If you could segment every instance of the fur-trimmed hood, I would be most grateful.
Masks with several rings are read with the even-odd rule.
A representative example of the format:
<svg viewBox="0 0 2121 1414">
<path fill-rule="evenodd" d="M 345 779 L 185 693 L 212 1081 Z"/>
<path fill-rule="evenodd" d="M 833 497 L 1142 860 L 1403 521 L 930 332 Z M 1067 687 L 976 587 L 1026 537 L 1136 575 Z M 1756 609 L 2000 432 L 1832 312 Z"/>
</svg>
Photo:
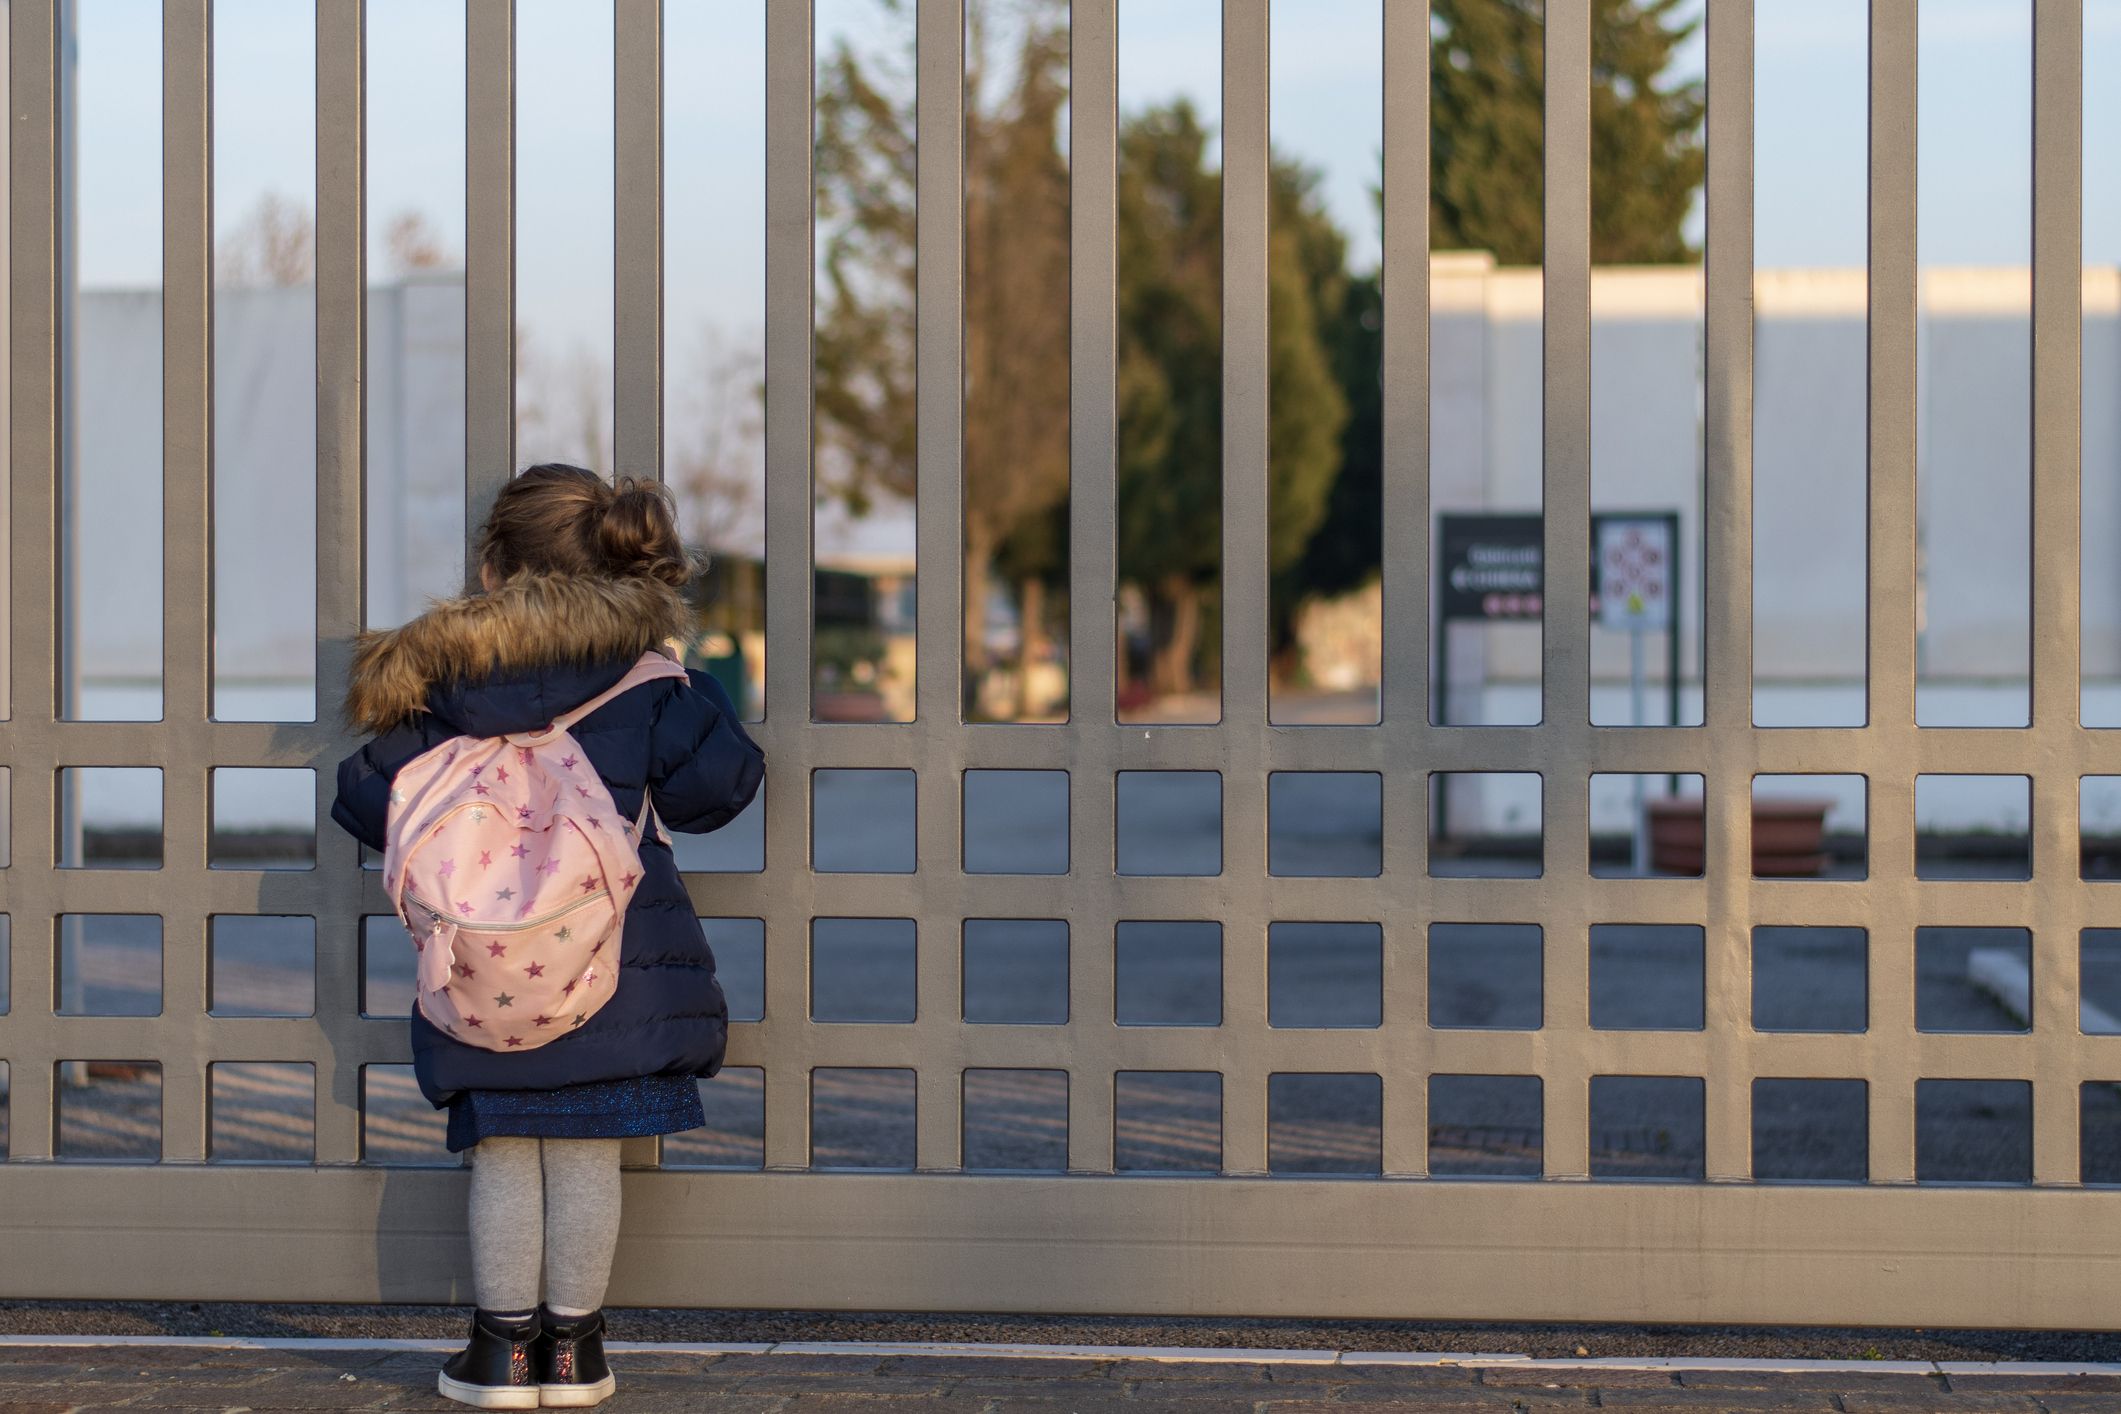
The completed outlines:
<svg viewBox="0 0 2121 1414">
<path fill-rule="evenodd" d="M 491 592 L 437 601 L 422 615 L 397 628 L 366 633 L 358 639 L 343 710 L 350 727 L 377 735 L 428 709 L 435 688 L 552 668 L 598 663 L 627 663 L 669 639 L 687 637 L 692 611 L 678 590 L 654 579 L 521 575 Z"/>
</svg>

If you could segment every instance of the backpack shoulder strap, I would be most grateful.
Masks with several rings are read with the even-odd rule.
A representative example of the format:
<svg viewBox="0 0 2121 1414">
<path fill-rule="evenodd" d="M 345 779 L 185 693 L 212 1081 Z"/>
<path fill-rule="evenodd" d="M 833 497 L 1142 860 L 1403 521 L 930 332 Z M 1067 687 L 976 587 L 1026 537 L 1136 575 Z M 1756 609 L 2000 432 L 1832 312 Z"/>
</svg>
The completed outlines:
<svg viewBox="0 0 2121 1414">
<path fill-rule="evenodd" d="M 569 730 L 576 723 L 633 688 L 658 679 L 687 677 L 686 670 L 671 658 L 652 650 L 643 654 L 617 683 L 586 702 L 554 719 L 550 730 Z"/>
</svg>

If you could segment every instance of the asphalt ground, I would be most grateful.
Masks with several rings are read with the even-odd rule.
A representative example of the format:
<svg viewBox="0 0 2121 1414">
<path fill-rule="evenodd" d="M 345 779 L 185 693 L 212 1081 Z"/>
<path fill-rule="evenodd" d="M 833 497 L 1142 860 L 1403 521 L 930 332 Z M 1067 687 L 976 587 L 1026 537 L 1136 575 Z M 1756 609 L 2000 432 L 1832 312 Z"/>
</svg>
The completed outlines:
<svg viewBox="0 0 2121 1414">
<path fill-rule="evenodd" d="M 2121 1333 L 2078 1331 L 1919 1330 L 1857 1327 L 1588 1325 L 1368 1320 L 1362 1321 L 1003 1314 L 762 1311 L 613 1308 L 607 1314 L 613 1340 L 698 1343 L 920 1342 L 1396 1352 L 1469 1351 L 1522 1355 L 1537 1359 L 1599 1358 L 1808 1359 L 1916 1361 L 2016 1361 L 2121 1363 Z M 456 1340 L 463 1336 L 470 1308 L 449 1306 L 0 1300 L 0 1334 Z"/>
<path fill-rule="evenodd" d="M 705 1351 L 635 1347 L 612 1355 L 619 1390 L 607 1409 L 643 1414 L 708 1409 L 770 1414 L 774 1411 L 899 1408 L 989 1414 L 1007 1411 L 1246 1411 L 1269 1414 L 1348 1409 L 1538 1411 L 1572 1407 L 1700 1411 L 1816 1411 L 1820 1414 L 1901 1414 L 1905 1411 L 2056 1414 L 2115 1409 L 2121 1378 L 2108 1370 L 2024 1369 L 1989 1371 L 1916 1365 L 1801 1370 L 1750 1368 L 1643 1368 L 1586 1363 L 1399 1364 L 1324 1351 L 1303 1359 L 1146 1359 L 1106 1350 L 1073 1356 L 909 1351 Z M 264 1410 L 459 1409 L 433 1392 L 441 1350 L 294 1348 L 44 1347 L 0 1347 L 0 1407 L 18 1414 L 59 1414 L 113 1408 Z"/>
</svg>

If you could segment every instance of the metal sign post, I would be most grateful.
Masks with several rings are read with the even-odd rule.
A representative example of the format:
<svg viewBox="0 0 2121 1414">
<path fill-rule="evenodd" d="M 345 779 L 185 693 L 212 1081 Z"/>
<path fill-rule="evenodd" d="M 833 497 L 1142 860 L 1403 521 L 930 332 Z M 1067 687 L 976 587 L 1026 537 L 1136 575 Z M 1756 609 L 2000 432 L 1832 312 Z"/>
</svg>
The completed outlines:
<svg viewBox="0 0 2121 1414">
<path fill-rule="evenodd" d="M 1625 631 L 1629 634 L 1631 725 L 1645 727 L 1644 633 L 1655 629 L 1668 633 L 1676 655 L 1677 638 L 1672 583 L 1677 524 L 1675 512 L 1594 517 L 1594 602 L 1600 625 Z M 1632 864 L 1637 875 L 1647 872 L 1649 854 L 1643 778 L 1639 772 L 1633 776 Z M 1677 669 L 1669 674 L 1672 703 L 1669 725 L 1677 726 Z"/>
</svg>

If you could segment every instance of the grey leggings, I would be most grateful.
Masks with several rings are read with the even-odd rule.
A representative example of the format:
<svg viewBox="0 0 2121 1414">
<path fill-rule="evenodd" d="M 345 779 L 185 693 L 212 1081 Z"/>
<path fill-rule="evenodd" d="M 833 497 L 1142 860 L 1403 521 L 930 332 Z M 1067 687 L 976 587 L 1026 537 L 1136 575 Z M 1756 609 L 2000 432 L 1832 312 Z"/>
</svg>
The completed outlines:
<svg viewBox="0 0 2121 1414">
<path fill-rule="evenodd" d="M 547 1306 L 561 1316 L 585 1314 L 602 1306 L 610 1271 L 620 1218 L 620 1145 L 619 1139 L 495 1137 L 473 1147 L 469 1207 L 475 1296 L 479 1308 L 500 1312 L 526 1312 L 538 1304 L 541 1265 Z"/>
</svg>

